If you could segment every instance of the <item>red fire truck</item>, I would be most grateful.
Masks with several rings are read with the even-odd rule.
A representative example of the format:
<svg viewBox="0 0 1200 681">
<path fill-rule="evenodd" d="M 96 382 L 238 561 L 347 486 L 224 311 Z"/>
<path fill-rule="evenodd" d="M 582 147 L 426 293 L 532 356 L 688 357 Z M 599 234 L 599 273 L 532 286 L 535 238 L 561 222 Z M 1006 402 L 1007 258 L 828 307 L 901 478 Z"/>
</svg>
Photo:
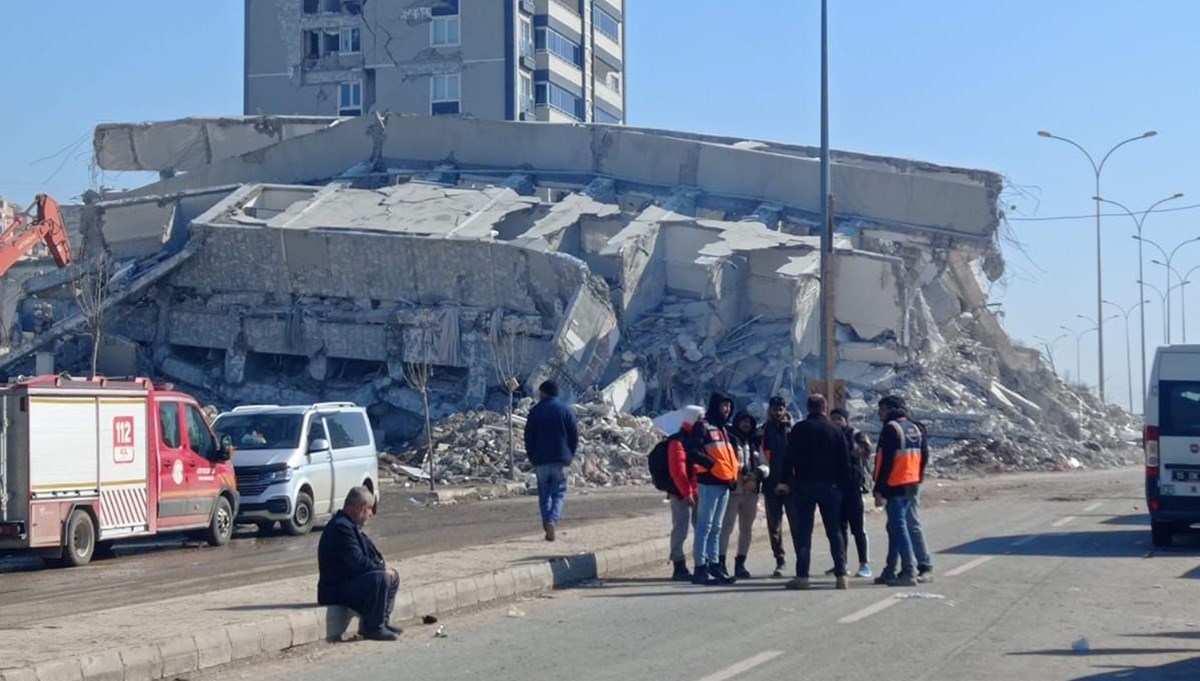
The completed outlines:
<svg viewBox="0 0 1200 681">
<path fill-rule="evenodd" d="M 47 375 L 0 386 L 0 553 L 29 552 L 70 567 L 88 563 L 96 550 L 116 540 L 176 531 L 192 531 L 214 546 L 226 544 L 232 535 L 238 500 L 231 445 L 217 441 L 202 410 L 192 397 L 146 379 L 83 379 Z"/>
</svg>

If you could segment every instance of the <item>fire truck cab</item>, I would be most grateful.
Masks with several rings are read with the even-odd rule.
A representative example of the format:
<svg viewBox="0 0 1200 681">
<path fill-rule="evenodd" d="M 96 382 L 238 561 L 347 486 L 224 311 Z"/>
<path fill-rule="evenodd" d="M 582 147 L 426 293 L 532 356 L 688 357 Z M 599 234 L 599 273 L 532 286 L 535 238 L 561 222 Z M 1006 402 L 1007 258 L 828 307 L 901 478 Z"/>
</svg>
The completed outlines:
<svg viewBox="0 0 1200 681">
<path fill-rule="evenodd" d="M 230 443 L 219 443 L 195 398 L 144 378 L 119 379 L 43 376 L 0 386 L 0 553 L 29 552 L 70 567 L 89 563 L 96 549 L 116 540 L 177 531 L 192 531 L 214 546 L 228 543 L 233 531 L 238 498 Z"/>
</svg>

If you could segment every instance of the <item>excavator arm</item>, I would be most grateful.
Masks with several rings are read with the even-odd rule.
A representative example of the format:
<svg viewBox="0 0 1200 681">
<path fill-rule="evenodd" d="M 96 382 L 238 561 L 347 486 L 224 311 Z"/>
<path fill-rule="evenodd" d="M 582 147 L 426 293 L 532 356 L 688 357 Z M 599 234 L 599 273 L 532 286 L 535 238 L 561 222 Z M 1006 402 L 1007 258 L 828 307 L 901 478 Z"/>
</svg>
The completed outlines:
<svg viewBox="0 0 1200 681">
<path fill-rule="evenodd" d="M 38 194 L 35 198 L 35 215 L 33 220 L 27 224 L 21 215 L 0 235 L 0 276 L 4 275 L 19 259 L 25 255 L 39 242 L 45 243 L 57 265 L 61 268 L 71 264 L 71 255 L 64 222 L 59 204 L 52 198 L 45 194 Z"/>
</svg>

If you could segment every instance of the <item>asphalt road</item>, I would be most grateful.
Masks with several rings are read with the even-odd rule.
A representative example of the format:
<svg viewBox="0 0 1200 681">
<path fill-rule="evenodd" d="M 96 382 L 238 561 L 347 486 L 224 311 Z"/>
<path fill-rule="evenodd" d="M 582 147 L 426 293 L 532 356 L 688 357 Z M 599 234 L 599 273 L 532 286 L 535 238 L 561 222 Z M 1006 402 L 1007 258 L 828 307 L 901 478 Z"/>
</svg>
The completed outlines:
<svg viewBox="0 0 1200 681">
<path fill-rule="evenodd" d="M 115 557 L 95 559 L 88 567 L 70 569 L 45 568 L 39 559 L 19 558 L 0 559 L 0 630 L 16 627 L 33 620 L 133 604 L 316 573 L 316 547 L 320 537 L 319 529 L 302 538 L 283 535 L 260 536 L 253 527 L 242 527 L 226 547 L 213 548 L 172 534 L 158 540 L 118 545 Z M 371 521 L 370 532 L 382 551 L 392 560 L 502 540 L 541 530 L 534 496 L 436 506 L 422 506 L 411 503 L 404 489 L 391 488 L 384 491 L 380 514 Z M 563 528 L 662 511 L 662 495 L 652 489 L 636 488 L 620 490 L 572 491 L 567 500 Z"/>
<path fill-rule="evenodd" d="M 412 626 L 398 643 L 359 642 L 304 647 L 270 660 L 258 660 L 191 677 L 200 681 L 252 678 L 267 681 L 350 681 L 387 676 L 394 669 L 413 679 L 492 679 L 496 681 L 650 679 L 689 681 L 777 681 L 783 678 L 1042 681 L 1161 681 L 1200 678 L 1200 537 L 1187 536 L 1175 551 L 1151 553 L 1137 468 L 1116 472 L 1013 477 L 997 481 L 932 487 L 924 509 L 925 526 L 935 552 L 936 582 L 913 589 L 878 587 L 856 579 L 848 592 L 833 591 L 831 580 L 816 578 L 817 589 L 801 593 L 781 590 L 782 580 L 757 579 L 718 589 L 664 582 L 661 573 L 632 575 L 519 603 L 511 614 L 507 606 L 443 620 L 447 638 L 434 637 L 435 627 Z M 884 549 L 881 517 L 869 520 L 876 560 Z M 770 562 L 761 543 L 756 543 L 750 569 L 764 574 Z M 823 549 L 814 560 L 815 575 L 830 563 Z"/>
</svg>

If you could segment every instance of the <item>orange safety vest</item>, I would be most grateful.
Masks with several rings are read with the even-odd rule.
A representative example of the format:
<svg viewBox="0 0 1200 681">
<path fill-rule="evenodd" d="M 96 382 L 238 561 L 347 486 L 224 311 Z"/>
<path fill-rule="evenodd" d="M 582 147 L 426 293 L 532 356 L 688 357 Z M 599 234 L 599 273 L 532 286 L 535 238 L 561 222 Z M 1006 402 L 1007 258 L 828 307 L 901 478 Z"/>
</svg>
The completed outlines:
<svg viewBox="0 0 1200 681">
<path fill-rule="evenodd" d="M 704 441 L 703 445 L 704 453 L 714 461 L 711 469 L 705 465 L 697 463 L 694 468 L 698 474 L 709 474 L 718 480 L 730 483 L 736 482 L 739 477 L 740 468 L 737 452 L 729 441 L 723 429 L 709 426 L 703 430 Z"/>
<path fill-rule="evenodd" d="M 894 427 L 900 436 L 901 444 L 895 455 L 885 484 L 892 488 L 921 483 L 921 454 L 923 439 L 921 432 L 916 425 L 907 419 L 889 421 L 885 427 Z M 882 447 L 877 448 L 875 471 L 873 475 L 876 482 L 882 468 L 884 453 Z"/>
</svg>

